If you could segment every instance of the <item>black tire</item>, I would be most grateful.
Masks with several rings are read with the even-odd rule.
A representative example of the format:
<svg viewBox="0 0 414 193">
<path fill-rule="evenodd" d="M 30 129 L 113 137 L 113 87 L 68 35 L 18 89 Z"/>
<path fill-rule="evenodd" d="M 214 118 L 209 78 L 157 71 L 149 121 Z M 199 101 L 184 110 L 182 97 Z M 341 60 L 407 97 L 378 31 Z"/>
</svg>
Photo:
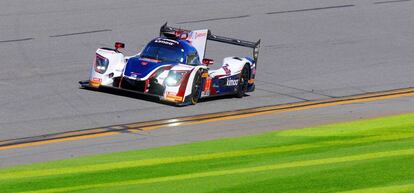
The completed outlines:
<svg viewBox="0 0 414 193">
<path fill-rule="evenodd" d="M 192 91 L 190 97 L 190 103 L 193 105 L 197 104 L 200 97 L 200 92 L 201 80 L 201 70 L 199 70 L 195 75 L 193 82 Z"/>
<path fill-rule="evenodd" d="M 237 87 L 236 96 L 238 98 L 242 98 L 245 94 L 246 93 L 248 88 L 249 70 L 249 66 L 247 65 L 245 65 L 240 75 L 239 82 Z"/>
<path fill-rule="evenodd" d="M 119 86 L 121 82 L 121 77 L 115 77 L 113 80 L 113 87 L 119 87 Z"/>
<path fill-rule="evenodd" d="M 128 82 L 129 81 L 124 78 L 121 78 L 118 87 L 124 89 L 132 90 L 134 89 L 132 85 Z"/>
</svg>

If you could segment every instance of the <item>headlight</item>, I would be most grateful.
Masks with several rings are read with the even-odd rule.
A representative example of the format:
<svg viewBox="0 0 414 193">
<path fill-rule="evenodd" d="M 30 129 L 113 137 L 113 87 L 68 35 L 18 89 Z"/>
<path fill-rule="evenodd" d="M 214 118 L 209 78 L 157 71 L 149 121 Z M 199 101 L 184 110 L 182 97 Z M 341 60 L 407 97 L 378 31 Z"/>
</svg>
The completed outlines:
<svg viewBox="0 0 414 193">
<path fill-rule="evenodd" d="M 172 71 L 174 70 L 170 71 L 165 81 L 165 84 L 169 86 L 178 86 L 183 78 L 188 72 L 189 71 Z"/>
<path fill-rule="evenodd" d="M 170 86 L 174 86 L 177 85 L 178 81 L 177 83 L 177 80 L 171 77 L 169 77 L 164 81 L 166 81 L 166 85 Z"/>
<path fill-rule="evenodd" d="M 107 69 L 109 64 L 109 60 L 106 58 L 98 54 L 96 54 L 95 67 L 95 71 L 102 74 L 106 72 Z"/>
</svg>

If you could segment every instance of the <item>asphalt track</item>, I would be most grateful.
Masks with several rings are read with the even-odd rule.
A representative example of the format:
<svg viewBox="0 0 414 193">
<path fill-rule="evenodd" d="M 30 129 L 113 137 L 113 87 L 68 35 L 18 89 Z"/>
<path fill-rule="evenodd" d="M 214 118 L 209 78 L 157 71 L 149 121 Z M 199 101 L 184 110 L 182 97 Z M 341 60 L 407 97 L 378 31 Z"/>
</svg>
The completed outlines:
<svg viewBox="0 0 414 193">
<path fill-rule="evenodd" d="M 133 133 L 154 130 L 167 127 L 178 127 L 187 125 L 200 124 L 212 122 L 217 122 L 225 120 L 233 120 L 269 114 L 288 112 L 341 105 L 392 99 L 402 97 L 414 96 L 414 88 L 410 88 L 408 89 L 401 89 L 389 91 L 371 93 L 333 99 L 317 100 L 305 102 L 299 102 L 286 104 L 252 108 L 239 110 L 197 115 L 150 121 L 132 123 L 95 128 L 83 129 L 72 131 L 57 133 L 52 133 L 44 135 L 13 139 L 0 141 L 0 150 L 14 149 L 62 142 L 67 141 L 72 141 L 120 134 L 121 133 Z"/>
<path fill-rule="evenodd" d="M 54 139 L 47 136 L 39 136 L 35 138 L 23 140 L 23 143 L 6 145 L 13 141 L 0 141 L 0 168 L 9 166 L 69 158 L 87 155 L 139 149 L 188 143 L 226 137 L 231 137 L 275 130 L 307 127 L 316 125 L 371 118 L 406 113 L 412 113 L 412 105 L 414 101 L 414 92 L 390 96 L 350 100 L 334 101 L 330 103 L 316 103 L 312 105 L 299 104 L 283 105 L 270 111 L 255 113 L 255 109 L 249 113 L 232 116 L 224 116 L 217 118 L 210 118 L 215 115 L 205 116 L 209 118 L 197 121 L 197 117 L 189 118 L 194 121 L 179 121 L 172 119 L 158 122 L 137 123 L 104 128 L 100 129 L 109 131 L 93 133 L 96 129 L 58 134 L 53 136 L 61 136 Z M 63 137 L 72 133 L 77 133 L 77 137 Z M 31 142 L 29 140 L 39 140 Z"/>
<path fill-rule="evenodd" d="M 111 125 L 233 110 L 262 106 L 333 98 L 370 92 L 410 87 L 414 86 L 414 13 L 414 1 L 348 0 L 336 0 L 242 1 L 236 0 L 222 1 L 112 1 L 94 0 L 86 1 L 76 0 L 66 1 L 44 0 L 16 0 L 12 1 L 0 1 L 0 67 L 4 69 L 0 73 L 0 140 L 34 136 Z M 90 65 L 97 47 L 112 46 L 114 41 L 122 41 L 126 43 L 128 54 L 133 54 L 157 34 L 159 27 L 166 21 L 173 25 L 191 29 L 209 28 L 216 34 L 250 40 L 262 39 L 258 68 L 257 91 L 242 99 L 224 98 L 202 102 L 194 106 L 179 108 L 158 103 L 148 98 L 112 93 L 101 93 L 80 89 L 76 81 L 87 78 Z M 224 56 L 250 54 L 250 50 L 209 42 L 206 56 L 216 60 L 216 68 Z M 413 105 L 404 100 L 404 105 L 396 105 L 384 111 L 407 112 L 407 108 L 413 110 Z M 313 115 L 319 122 L 328 121 L 326 117 Z M 211 133 L 202 137 L 207 139 L 221 134 Z M 248 132 L 257 132 L 261 130 L 258 126 Z M 228 132 L 233 130 L 225 128 Z"/>
</svg>

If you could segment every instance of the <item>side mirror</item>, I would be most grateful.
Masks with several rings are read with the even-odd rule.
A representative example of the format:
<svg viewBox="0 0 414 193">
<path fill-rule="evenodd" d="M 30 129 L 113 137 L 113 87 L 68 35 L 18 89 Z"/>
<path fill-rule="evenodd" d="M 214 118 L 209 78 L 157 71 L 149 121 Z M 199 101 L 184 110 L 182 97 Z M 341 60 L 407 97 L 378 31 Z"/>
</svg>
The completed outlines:
<svg viewBox="0 0 414 193">
<path fill-rule="evenodd" d="M 202 61 L 203 64 L 207 66 L 212 65 L 214 64 L 214 60 L 212 59 L 210 59 L 204 58 Z"/>
<path fill-rule="evenodd" d="M 115 50 L 119 50 L 121 48 L 125 48 L 125 44 L 120 42 L 115 42 L 115 47 L 114 45 L 115 49 Z"/>
</svg>

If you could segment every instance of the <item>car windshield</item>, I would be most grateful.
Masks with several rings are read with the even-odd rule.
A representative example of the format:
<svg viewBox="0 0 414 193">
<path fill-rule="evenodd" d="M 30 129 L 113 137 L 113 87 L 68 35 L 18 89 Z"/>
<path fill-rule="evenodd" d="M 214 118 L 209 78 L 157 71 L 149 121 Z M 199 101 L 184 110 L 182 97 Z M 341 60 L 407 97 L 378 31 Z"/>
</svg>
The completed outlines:
<svg viewBox="0 0 414 193">
<path fill-rule="evenodd" d="M 174 46 L 161 44 L 159 43 L 152 42 L 146 46 L 141 55 L 141 57 L 159 60 L 163 62 L 173 62 L 184 63 L 185 61 L 184 50 L 180 47 L 182 46 Z"/>
</svg>

